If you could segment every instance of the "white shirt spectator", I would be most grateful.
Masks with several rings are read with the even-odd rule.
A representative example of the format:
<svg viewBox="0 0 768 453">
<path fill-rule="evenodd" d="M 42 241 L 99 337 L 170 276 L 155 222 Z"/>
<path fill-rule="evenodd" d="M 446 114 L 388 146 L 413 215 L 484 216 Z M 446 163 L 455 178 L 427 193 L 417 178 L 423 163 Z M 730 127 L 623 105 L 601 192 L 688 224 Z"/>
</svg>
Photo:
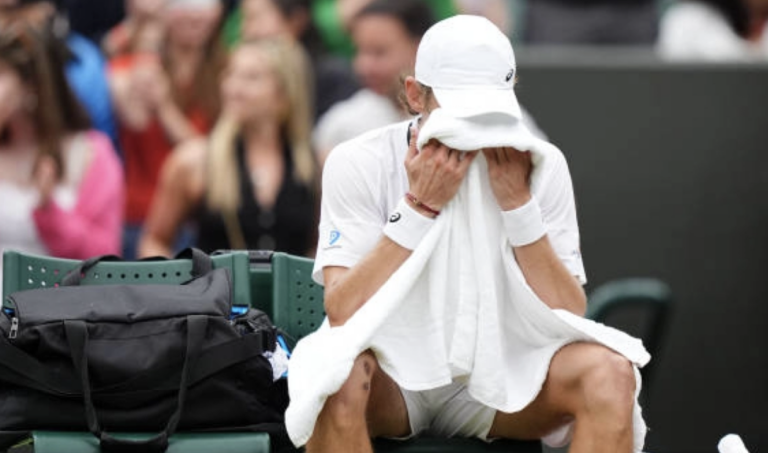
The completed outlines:
<svg viewBox="0 0 768 453">
<path fill-rule="evenodd" d="M 703 3 L 686 1 L 675 4 L 670 7 L 661 20 L 657 49 L 662 56 L 670 60 L 689 61 L 697 60 L 702 61 L 734 62 L 768 60 L 768 23 L 759 42 L 751 42 L 739 36 L 729 23 L 725 15 L 715 8 Z"/>
<path fill-rule="evenodd" d="M 320 153 L 321 161 L 325 159 L 327 153 L 339 144 L 371 130 L 407 119 L 407 113 L 390 99 L 367 89 L 361 89 L 351 97 L 334 105 L 319 119 L 314 131 L 314 147 Z"/>
</svg>

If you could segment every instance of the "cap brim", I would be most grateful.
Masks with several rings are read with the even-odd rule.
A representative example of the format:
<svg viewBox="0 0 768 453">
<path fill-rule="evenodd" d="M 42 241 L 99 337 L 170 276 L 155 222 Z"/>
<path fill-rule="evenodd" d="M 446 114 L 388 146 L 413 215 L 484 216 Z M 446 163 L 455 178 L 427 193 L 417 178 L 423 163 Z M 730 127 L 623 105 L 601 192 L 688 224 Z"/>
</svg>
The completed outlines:
<svg viewBox="0 0 768 453">
<path fill-rule="evenodd" d="M 518 119 L 522 119 L 522 112 L 513 90 L 487 89 L 456 89 L 432 88 L 440 107 L 453 116 L 459 118 L 466 118 L 493 113 L 507 114 Z"/>
</svg>

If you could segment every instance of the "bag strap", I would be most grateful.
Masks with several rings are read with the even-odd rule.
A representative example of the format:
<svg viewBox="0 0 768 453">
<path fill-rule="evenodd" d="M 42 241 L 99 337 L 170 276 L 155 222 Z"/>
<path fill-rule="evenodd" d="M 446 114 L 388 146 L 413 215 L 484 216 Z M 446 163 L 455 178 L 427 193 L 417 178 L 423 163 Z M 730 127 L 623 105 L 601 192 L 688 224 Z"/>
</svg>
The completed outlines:
<svg viewBox="0 0 768 453">
<path fill-rule="evenodd" d="M 64 321 L 65 331 L 70 348 L 74 367 L 81 379 L 88 428 L 100 441 L 101 451 L 107 453 L 125 453 L 139 450 L 154 453 L 163 453 L 168 447 L 169 437 L 175 432 L 181 417 L 185 401 L 190 375 L 200 354 L 208 325 L 208 318 L 203 315 L 188 315 L 187 320 L 187 336 L 186 353 L 179 386 L 177 406 L 170 418 L 164 430 L 151 438 L 145 440 L 137 441 L 116 438 L 101 429 L 98 419 L 98 415 L 92 399 L 87 359 L 88 339 L 87 327 L 85 321 Z"/>
<path fill-rule="evenodd" d="M 126 262 L 121 258 L 114 255 L 104 255 L 87 259 L 78 266 L 67 273 L 61 281 L 61 286 L 79 286 L 87 272 L 99 263 L 104 262 Z M 189 247 L 183 250 L 176 255 L 173 259 L 190 259 L 192 262 L 192 278 L 200 277 L 209 273 L 213 270 L 213 263 L 211 257 L 204 252 L 198 249 Z M 150 257 L 133 262 L 162 261 L 168 260 L 162 257 Z"/>
<path fill-rule="evenodd" d="M 61 281 L 61 286 L 79 286 L 86 273 L 97 264 L 101 262 L 112 261 L 122 261 L 122 259 L 115 255 L 104 255 L 101 256 L 90 258 L 84 261 L 78 266 L 67 273 Z"/>
<path fill-rule="evenodd" d="M 188 385 L 193 385 L 222 370 L 262 354 L 271 347 L 264 335 L 247 335 L 203 350 L 200 355 L 190 375 Z M 178 374 L 169 372 L 169 369 L 176 369 L 178 362 L 174 362 L 165 367 L 152 370 L 129 381 L 117 384 L 107 388 L 102 388 L 98 390 L 99 395 L 106 397 L 117 395 L 127 392 L 149 388 L 169 391 L 178 388 Z"/>
<path fill-rule="evenodd" d="M 188 247 L 178 253 L 174 259 L 190 259 L 192 262 L 192 276 L 195 278 L 208 274 L 213 270 L 213 262 L 210 256 L 201 250 L 196 248 Z"/>
<path fill-rule="evenodd" d="M 219 346 L 212 348 L 204 353 L 200 358 L 194 371 L 191 376 L 192 382 L 197 382 L 217 372 L 230 366 L 244 361 L 256 356 L 263 354 L 270 346 L 265 338 L 266 334 L 259 335 L 247 335 Z"/>
<path fill-rule="evenodd" d="M 80 395 L 79 384 L 72 375 L 67 373 L 55 372 L 9 342 L 5 335 L 0 335 L 0 381 L 8 382 L 23 387 L 31 388 L 46 393 L 69 397 Z"/>
<path fill-rule="evenodd" d="M 30 437 L 31 433 L 28 431 L 0 431 L 0 451 L 4 452 L 12 447 L 18 443 Z"/>
</svg>

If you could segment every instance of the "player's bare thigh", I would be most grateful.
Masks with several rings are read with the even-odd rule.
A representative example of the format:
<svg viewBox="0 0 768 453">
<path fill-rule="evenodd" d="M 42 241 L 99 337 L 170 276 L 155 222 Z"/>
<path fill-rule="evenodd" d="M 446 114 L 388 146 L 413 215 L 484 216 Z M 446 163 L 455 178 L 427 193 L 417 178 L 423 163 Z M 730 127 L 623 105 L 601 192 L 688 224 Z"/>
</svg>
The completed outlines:
<svg viewBox="0 0 768 453">
<path fill-rule="evenodd" d="M 539 439 L 573 419 L 583 403 L 582 386 L 588 373 L 600 367 L 618 370 L 622 377 L 632 373 L 630 364 L 626 359 L 601 345 L 589 343 L 573 343 L 562 348 L 553 356 L 547 378 L 540 393 L 531 404 L 521 411 L 513 414 L 497 412 L 488 437 L 493 438 L 528 439 Z"/>
<path fill-rule="evenodd" d="M 371 380 L 371 390 L 367 408 L 367 420 L 370 437 L 407 437 L 411 432 L 406 405 L 399 387 L 379 366 L 374 354 L 370 351 L 366 351 L 357 358 L 364 360 L 363 367 L 368 366 L 373 374 Z"/>
</svg>

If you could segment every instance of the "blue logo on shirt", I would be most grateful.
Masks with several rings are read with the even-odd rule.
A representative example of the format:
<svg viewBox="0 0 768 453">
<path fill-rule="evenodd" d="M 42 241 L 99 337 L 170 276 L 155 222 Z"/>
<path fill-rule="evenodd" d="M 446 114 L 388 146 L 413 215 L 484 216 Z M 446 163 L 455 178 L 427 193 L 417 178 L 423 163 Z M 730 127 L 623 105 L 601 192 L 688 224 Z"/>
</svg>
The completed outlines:
<svg viewBox="0 0 768 453">
<path fill-rule="evenodd" d="M 335 244 L 340 239 L 341 233 L 337 230 L 333 230 L 330 232 L 330 236 L 329 245 L 331 246 Z"/>
</svg>

